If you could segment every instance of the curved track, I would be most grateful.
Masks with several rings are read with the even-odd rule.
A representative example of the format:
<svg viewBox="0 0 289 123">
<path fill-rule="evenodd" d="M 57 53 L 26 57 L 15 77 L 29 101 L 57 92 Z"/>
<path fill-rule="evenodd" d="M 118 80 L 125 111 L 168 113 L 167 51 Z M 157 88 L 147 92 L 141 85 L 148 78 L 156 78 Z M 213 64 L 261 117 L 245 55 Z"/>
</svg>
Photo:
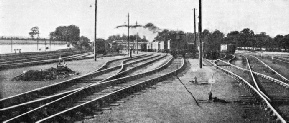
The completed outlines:
<svg viewBox="0 0 289 123">
<path fill-rule="evenodd" d="M 288 87 L 285 83 L 279 80 L 277 80 L 281 78 L 276 79 L 276 73 L 272 73 L 268 67 L 264 64 L 260 63 L 257 59 L 252 57 L 252 56 L 247 59 L 248 58 L 244 56 L 242 57 L 238 56 L 239 60 L 243 63 L 241 65 L 239 61 L 238 66 L 232 64 L 227 61 L 219 60 L 215 61 L 215 66 L 231 76 L 240 82 L 242 82 L 252 95 L 252 99 L 261 103 L 273 118 L 273 121 L 286 122 L 285 118 L 286 119 L 288 120 L 288 114 L 284 113 L 284 112 L 279 110 L 278 105 L 279 104 L 285 104 L 289 102 L 288 98 L 289 94 Z M 243 65 L 245 61 L 246 65 Z M 223 64 L 227 64 L 228 65 L 223 65 Z M 268 72 L 264 72 L 264 70 L 266 71 Z M 239 59 L 241 58 L 242 60 Z"/>
<path fill-rule="evenodd" d="M 23 106 L 20 104 L 25 104 L 33 102 L 35 102 L 35 100 L 40 101 L 47 99 L 52 99 L 57 98 L 61 96 L 64 96 L 82 87 L 84 87 L 97 82 L 102 81 L 106 79 L 110 79 L 106 76 L 110 74 L 113 75 L 120 71 L 123 65 L 122 63 L 121 65 L 113 66 L 107 69 L 103 70 L 97 70 L 95 71 L 82 76 L 78 77 L 51 85 L 40 88 L 14 96 L 6 98 L 0 100 L 1 106 L 1 107 L 0 111 L 4 111 L 8 109 L 14 108 L 18 106 Z M 137 57 L 134 59 L 125 59 L 127 58 L 115 60 L 114 62 L 118 62 L 131 61 L 137 59 L 143 59 L 146 57 L 142 56 L 144 57 Z M 108 63 L 110 64 L 105 64 L 105 66 L 109 66 L 112 65 L 112 62 Z M 132 62 L 132 64 L 135 64 L 141 61 L 135 61 L 137 62 Z M 103 78 L 105 79 L 96 79 L 94 79 L 98 77 Z M 149 58 L 144 59 L 153 58 L 151 57 L 145 56 Z M 157 56 L 152 56 L 155 57 Z"/>
<path fill-rule="evenodd" d="M 31 111 L 35 113 L 37 110 L 42 109 L 45 107 L 58 101 L 58 100 L 62 100 L 68 99 L 70 98 L 66 98 L 64 99 L 64 97 L 67 97 L 80 94 L 86 92 L 83 90 L 87 90 L 87 88 L 91 88 L 88 86 L 90 86 L 104 82 L 105 80 L 109 80 L 114 78 L 118 78 L 128 74 L 129 73 L 136 70 L 136 68 L 141 68 L 151 63 L 161 59 L 165 57 L 163 56 L 148 56 L 144 57 L 132 62 L 133 59 L 124 60 L 122 65 L 116 67 L 122 67 L 115 71 L 117 71 L 118 72 L 106 74 L 111 76 L 107 77 L 109 76 L 105 76 L 103 77 L 107 79 L 102 79 L 102 81 L 98 81 L 98 83 L 96 83 L 94 82 L 101 79 L 97 78 L 87 75 L 85 76 L 90 78 L 86 79 L 88 78 L 82 78 L 78 81 L 86 82 L 84 83 L 89 83 L 93 82 L 95 84 L 90 84 L 80 87 L 80 88 L 69 91 L 66 91 L 61 93 L 60 92 L 61 96 L 57 95 L 57 94 L 50 97 L 49 99 L 45 98 L 43 98 L 47 100 L 43 101 L 32 101 L 27 105 L 23 105 L 26 104 L 28 103 L 24 103 L 14 106 L 12 106 L 8 108 L 2 110 L 2 112 L 6 112 L 8 113 L 12 111 L 12 114 L 8 115 L 10 118 L 10 115 L 14 116 L 18 114 L 20 114 L 26 111 L 30 112 L 27 110 L 33 108 L 34 105 L 35 110 Z M 22 118 L 24 116 L 31 113 L 25 113 L 21 115 L 18 116 Z M 105 68 L 105 66 L 110 66 L 108 65 L 114 63 L 112 62 L 106 64 L 101 68 Z M 128 67 L 134 64 L 138 67 L 134 67 L 126 68 Z M 23 110 L 19 111 L 19 109 L 23 109 L 24 106 L 25 108 L 26 106 L 26 110 Z M 8 119 L 7 115 L 6 117 L 2 117 L 2 119 Z M 44 104 L 46 105 L 42 106 L 35 108 L 36 107 Z M 149 62 L 142 63 L 140 63 L 144 61 L 148 61 Z M 100 72 L 108 69 L 103 69 L 105 70 L 98 71 Z M 115 61 L 120 61 L 118 60 L 112 60 Z M 102 87 L 102 83 L 100 86 Z M 48 102 L 51 101 L 53 102 Z M 18 108 L 21 107 L 22 107 L 22 108 Z"/>
<path fill-rule="evenodd" d="M 140 90 L 146 86 L 157 82 L 160 80 L 165 78 L 183 68 L 184 64 L 184 60 L 182 59 L 171 59 L 168 63 L 152 71 L 141 74 L 139 74 L 132 76 L 122 78 L 119 80 L 115 80 L 119 82 L 114 82 L 115 84 L 108 87 L 100 92 L 94 93 L 89 97 L 84 99 L 86 100 L 82 102 L 78 101 L 74 106 L 66 109 L 60 112 L 45 118 L 38 121 L 36 122 L 52 122 L 56 121 L 63 122 L 72 121 L 76 121 L 83 118 L 86 115 L 93 114 L 93 112 L 104 106 L 108 103 L 116 101 L 119 98 L 123 97 Z M 120 81 L 122 80 L 127 80 L 124 82 Z"/>
</svg>

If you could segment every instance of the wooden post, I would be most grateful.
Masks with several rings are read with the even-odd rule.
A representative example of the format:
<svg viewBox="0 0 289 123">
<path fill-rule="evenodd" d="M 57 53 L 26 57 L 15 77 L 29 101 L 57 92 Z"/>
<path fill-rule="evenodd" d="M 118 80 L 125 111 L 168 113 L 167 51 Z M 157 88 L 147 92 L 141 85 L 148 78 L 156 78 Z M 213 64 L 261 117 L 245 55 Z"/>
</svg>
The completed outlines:
<svg viewBox="0 0 289 123">
<path fill-rule="evenodd" d="M 203 54 L 202 50 L 203 52 L 202 48 L 203 50 L 202 45 L 202 5 L 201 1 L 203 0 L 199 0 L 199 43 L 200 41 L 199 48 L 199 65 L 201 69 L 203 65 L 202 64 L 202 59 L 203 55 L 201 54 Z"/>
<path fill-rule="evenodd" d="M 128 38 L 127 36 L 128 42 L 128 54 L 131 58 L 130 49 L 130 45 L 129 38 L 130 40 L 129 33 L 129 12 L 128 14 Z"/>
<path fill-rule="evenodd" d="M 97 0 L 95 0 L 95 30 L 94 41 L 95 39 L 94 44 L 94 61 L 98 60 L 96 59 L 97 57 L 96 50 L 96 46 L 97 32 Z"/>
<path fill-rule="evenodd" d="M 138 53 L 138 38 L 137 40 L 138 36 L 138 31 L 137 34 L 136 39 L 137 45 L 136 50 L 137 48 L 137 55 Z"/>
<path fill-rule="evenodd" d="M 196 28 L 196 20 L 195 15 L 196 17 L 195 12 L 195 7 L 194 9 L 194 51 L 193 49 L 194 53 L 193 54 L 195 55 L 197 50 L 197 41 Z M 194 57 L 195 57 L 196 56 L 194 56 Z"/>
</svg>

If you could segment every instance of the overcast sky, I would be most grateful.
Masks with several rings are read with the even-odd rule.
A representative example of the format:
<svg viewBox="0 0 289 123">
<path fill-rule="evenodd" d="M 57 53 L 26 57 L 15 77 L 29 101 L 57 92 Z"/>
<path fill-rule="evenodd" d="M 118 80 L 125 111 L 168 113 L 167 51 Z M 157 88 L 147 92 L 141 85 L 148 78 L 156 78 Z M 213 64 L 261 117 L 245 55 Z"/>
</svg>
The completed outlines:
<svg viewBox="0 0 289 123">
<path fill-rule="evenodd" d="M 94 32 L 94 7 L 95 0 L 0 0 L 0 36 L 20 36 L 29 37 L 28 33 L 33 26 L 38 26 L 40 30 L 40 37 L 48 37 L 49 33 L 50 32 L 54 31 L 57 26 L 74 25 L 79 26 L 82 35 L 86 36 L 92 39 Z M 117 34 L 127 34 L 127 29 L 115 29 L 116 26 L 127 23 L 127 14 L 130 13 L 130 23 L 135 24 L 136 20 L 140 24 L 144 24 L 151 22 L 162 29 L 169 29 L 182 30 L 186 32 L 193 32 L 193 8 L 198 8 L 198 0 L 98 0 L 98 26 L 97 37 L 106 38 L 110 35 Z M 278 34 L 289 34 L 289 0 L 203 0 L 203 29 L 209 29 L 211 32 L 217 29 L 225 33 L 236 30 L 240 31 L 245 28 L 250 28 L 256 33 L 265 32 L 271 36 L 274 36 Z M 150 34 L 142 30 L 141 30 L 140 34 Z M 132 30 L 132 34 L 136 32 L 136 30 Z"/>
</svg>

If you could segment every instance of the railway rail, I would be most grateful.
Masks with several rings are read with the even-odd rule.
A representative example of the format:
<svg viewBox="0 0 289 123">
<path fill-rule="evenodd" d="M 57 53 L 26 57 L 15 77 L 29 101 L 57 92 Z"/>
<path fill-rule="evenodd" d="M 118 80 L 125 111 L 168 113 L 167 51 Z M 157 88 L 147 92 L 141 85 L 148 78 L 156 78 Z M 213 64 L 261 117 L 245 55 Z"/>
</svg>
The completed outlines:
<svg viewBox="0 0 289 123">
<path fill-rule="evenodd" d="M 272 100 L 271 104 L 272 103 L 277 109 L 280 109 L 280 105 L 287 105 L 288 108 L 289 106 L 289 88 L 287 88 L 278 84 L 277 84 L 273 81 L 269 79 L 261 78 L 263 77 L 256 77 L 256 79 L 264 89 L 263 89 L 268 95 Z M 266 75 L 273 77 L 276 79 L 281 80 L 283 79 L 283 81 L 287 82 L 285 77 L 284 77 L 268 65 L 263 62 L 257 58 L 253 56 L 248 57 L 251 59 L 250 61 L 255 64 L 250 64 L 253 66 L 260 65 L 260 62 L 262 62 L 263 68 L 260 69 L 260 67 L 253 67 L 253 70 L 256 71 L 263 71 L 265 67 L 267 70 Z M 288 113 L 286 114 L 287 111 L 279 111 L 289 118 L 288 117 Z"/>
<path fill-rule="evenodd" d="M 54 100 L 57 98 L 64 96 L 76 90 L 81 87 L 88 85 L 92 83 L 84 82 L 79 81 L 84 78 L 91 78 L 96 76 L 100 76 L 104 74 L 109 73 L 116 71 L 118 72 L 118 69 L 120 69 L 122 65 L 119 64 L 115 66 L 111 66 L 113 62 L 110 62 L 105 64 L 100 68 L 102 68 L 106 66 L 110 66 L 112 67 L 104 70 L 97 70 L 89 73 L 82 76 L 78 77 L 65 81 L 61 82 L 51 85 L 40 88 L 24 93 L 11 97 L 5 98 L 0 101 L 6 108 L 2 109 L 1 108 L 1 112 L 9 112 L 15 110 L 18 108 L 24 107 L 28 105 L 33 105 L 36 103 L 38 104 L 42 102 Z M 146 57 L 148 55 L 142 55 L 144 56 L 134 58 L 132 59 L 125 58 L 121 59 L 113 60 L 115 62 L 122 62 L 125 60 L 132 60 L 138 58 Z M 41 98 L 37 100 L 36 98 Z"/>
<path fill-rule="evenodd" d="M 10 58 L 0 59 L 0 69 L 4 69 L 11 68 L 19 67 L 31 65 L 35 65 L 52 63 L 60 61 L 59 60 L 59 56 L 62 56 L 62 59 L 66 61 L 76 60 L 85 59 L 89 59 L 93 57 L 87 57 L 92 54 L 91 52 L 87 53 L 81 53 L 83 52 L 78 53 L 70 52 L 66 52 L 64 53 L 58 53 L 52 54 L 48 53 L 44 55 L 26 56 L 21 56 L 13 58 Z"/>
<path fill-rule="evenodd" d="M 174 70 L 178 69 L 175 65 L 177 65 L 179 68 L 183 65 L 179 65 L 181 60 L 176 60 L 172 61 L 172 57 L 166 64 L 154 70 L 147 72 L 135 75 L 123 77 L 118 79 L 113 79 L 108 81 L 104 81 L 100 83 L 96 83 L 90 86 L 80 90 L 79 91 L 74 93 L 69 96 L 63 97 L 57 101 L 54 102 L 49 104 L 45 104 L 45 106 L 31 112 L 17 116 L 16 117 L 9 120 L 7 120 L 13 122 L 22 121 L 28 118 L 27 117 L 34 122 L 38 120 L 42 119 L 49 116 L 48 115 L 44 113 L 50 112 L 50 116 L 54 117 L 58 117 L 57 112 L 68 112 L 71 110 L 79 109 L 83 110 L 83 108 L 79 108 L 84 106 L 85 107 L 89 105 L 95 103 L 91 103 L 91 101 L 95 102 L 96 101 L 101 101 L 101 102 L 107 99 L 111 100 L 118 97 L 114 96 L 112 96 L 130 88 L 140 87 L 138 86 L 142 84 L 144 80 L 146 84 L 146 82 L 154 80 L 158 80 L 164 77 L 167 77 L 167 73 L 171 73 L 172 75 L 172 70 Z M 72 119 L 66 119 L 66 121 L 75 121 Z M 62 119 L 57 119 L 57 121 L 62 121 L 66 118 Z M 149 65 L 149 64 L 154 61 L 151 60 L 150 62 L 145 65 Z M 174 65 L 168 65 L 171 61 Z M 35 119 L 31 118 L 36 116 L 37 118 Z M 58 105 L 58 107 L 57 108 L 53 105 Z M 155 74 L 156 71 L 159 74 Z M 161 78 L 157 77 L 155 76 L 160 76 Z M 151 79 L 152 76 L 155 79 Z M 71 116 L 73 118 L 77 118 L 72 116 Z M 40 114 L 38 113 L 43 112 Z M 50 119 L 49 117 L 47 120 Z M 128 91 L 131 92 L 133 91 Z M 54 114 L 56 115 L 51 115 Z"/>
<path fill-rule="evenodd" d="M 265 55 L 260 55 L 260 57 L 269 59 L 274 61 L 278 61 L 286 64 L 289 64 L 289 58 L 284 56 L 279 56 Z"/>
<path fill-rule="evenodd" d="M 278 79 L 276 79 L 270 76 L 260 73 L 261 72 L 252 71 L 254 74 L 263 78 L 266 79 L 273 81 L 278 84 L 286 88 L 289 88 L 289 84 L 285 82 Z M 246 68 L 231 64 L 231 63 L 218 59 L 219 60 L 215 60 L 215 62 L 219 61 L 224 64 L 226 64 L 226 66 L 231 66 L 231 68 L 234 68 L 238 70 L 242 70 L 241 71 L 249 73 L 250 71 L 247 69 Z"/>
<path fill-rule="evenodd" d="M 288 79 L 285 77 L 280 73 L 275 70 L 263 61 L 255 56 L 251 55 L 250 56 L 256 59 L 260 62 L 265 66 L 266 66 L 266 68 L 270 69 L 273 73 L 277 75 L 276 79 L 279 79 L 284 81 L 288 83 L 289 83 L 289 79 Z"/>
<path fill-rule="evenodd" d="M 275 70 L 273 69 L 268 65 L 258 58 L 254 56 L 250 55 L 249 55 L 248 59 L 253 62 L 255 63 L 253 67 L 253 68 L 258 70 L 255 70 L 259 72 L 259 73 L 273 77 L 275 79 L 279 79 L 277 80 L 283 81 L 287 83 L 289 83 L 289 80 L 285 77 L 279 73 Z"/>
<path fill-rule="evenodd" d="M 41 57 L 43 58 L 47 57 L 56 56 L 54 57 L 59 57 L 59 55 L 66 56 L 70 55 L 79 54 L 86 53 L 82 51 L 68 50 L 58 50 L 60 51 L 56 51 L 42 52 L 27 53 L 13 54 L 0 54 L 0 61 L 12 61 L 20 59 L 25 59 Z"/>
<path fill-rule="evenodd" d="M 86 101 L 75 106 L 62 111 L 58 113 L 45 118 L 38 121 L 36 122 L 49 122 L 58 121 L 65 122 L 68 120 L 76 121 L 79 117 L 75 117 L 78 115 L 73 115 L 72 111 L 73 112 L 77 112 L 77 114 L 83 114 L 91 112 L 91 107 L 98 109 L 110 102 L 114 102 L 115 101 L 119 98 L 126 96 L 130 94 L 138 91 L 142 89 L 167 77 L 184 68 L 185 63 L 183 59 L 177 59 L 173 60 L 172 58 L 173 61 L 168 61 L 169 64 L 171 62 L 171 65 L 166 64 L 161 67 L 158 68 L 149 72 L 132 76 L 125 78 L 121 78 L 124 79 L 128 79 L 131 81 L 128 81 L 124 83 L 117 84 L 99 93 L 97 93 L 93 94 L 93 96 L 92 100 Z M 157 74 L 154 73 L 158 70 Z M 148 74 L 152 74 L 150 75 L 148 77 Z M 135 78 L 132 80 L 129 79 Z"/>
<path fill-rule="evenodd" d="M 159 60 L 164 57 L 164 56 L 156 58 L 152 58 L 157 56 L 152 56 L 154 57 L 149 57 L 142 60 L 143 59 L 133 62 L 131 62 L 135 64 L 135 63 L 150 59 L 153 59 L 148 62 L 143 64 L 138 64 L 138 66 L 136 66 L 140 68 L 151 63 L 157 60 Z M 131 71 L 133 71 L 133 69 L 129 69 L 129 70 L 121 72 L 121 73 L 117 75 L 120 77 L 122 77 L 119 75 L 126 74 Z M 7 113 L 12 111 L 8 109 L 11 109 L 11 108 L 7 108 L 4 110 L 2 110 L 7 112 Z M 32 101 L 35 105 L 35 102 L 40 103 L 44 104 L 43 103 L 45 102 L 41 101 L 43 102 L 39 101 Z M 23 105 L 18 105 L 18 109 L 20 107 L 23 107 Z M 113 76 L 107 78 L 106 80 L 107 80 L 115 75 L 111 75 Z M 55 96 L 54 98 L 57 99 L 55 98 L 59 98 L 59 96 Z M 132 64 L 130 63 L 128 64 L 124 65 L 126 66 Z M 12 109 L 13 109 L 13 108 L 15 109 L 15 106 L 14 107 L 12 105 Z M 96 79 L 90 79 L 94 81 Z M 78 90 L 74 90 L 74 92 L 78 91 Z M 67 95 L 67 93 L 63 93 L 66 95 Z M 80 89 L 79 90 L 84 89 L 82 88 Z"/>
<path fill-rule="evenodd" d="M 247 61 L 247 66 L 241 67 L 233 65 L 230 63 L 226 61 L 218 60 L 225 64 L 230 65 L 230 67 L 218 66 L 217 62 L 214 63 L 212 62 L 215 66 L 231 76 L 240 82 L 242 82 L 252 95 L 256 99 L 263 105 L 265 110 L 269 112 L 273 119 L 279 122 L 286 122 L 286 118 L 288 121 L 288 117 L 284 116 L 284 114 L 280 114 L 280 110 L 276 110 L 278 106 L 277 107 L 276 102 L 281 103 L 279 102 L 284 103 L 285 100 L 286 103 L 286 99 L 284 100 L 284 93 L 275 92 L 281 90 L 286 91 L 285 95 L 287 96 L 289 95 L 287 87 L 287 85 L 284 86 L 284 82 L 278 80 L 274 78 L 267 74 L 267 75 L 260 73 L 255 72 L 261 70 L 255 68 L 261 68 L 254 66 L 258 63 L 253 64 L 253 66 L 253 68 L 251 63 L 249 62 L 257 62 L 250 59 L 249 60 L 245 57 L 244 56 L 246 63 Z M 266 85 L 270 82 L 270 86 Z M 273 85 L 273 89 L 269 87 Z M 277 83 L 275 82 L 278 81 Z M 274 90 L 276 91 L 271 91 Z"/>
<path fill-rule="evenodd" d="M 74 90 L 76 88 L 81 87 L 90 83 L 85 83 L 79 82 L 81 79 L 86 78 L 90 78 L 112 72 L 112 71 L 116 71 L 121 68 L 121 64 L 115 65 L 117 64 L 112 64 L 116 62 L 117 63 L 121 62 L 125 60 L 131 60 L 133 59 L 125 58 L 120 58 L 122 59 L 117 59 L 110 62 L 105 63 L 104 65 L 97 70 L 81 76 L 64 81 L 60 82 L 50 85 L 35 89 L 34 90 L 23 93 L 13 96 L 1 99 L 0 100 L 1 105 L 1 109 L 7 107 L 23 103 L 43 97 L 48 97 L 53 94 L 57 93 L 58 91 L 62 91 L 65 89 L 66 91 L 70 90 Z M 142 56 L 134 57 L 134 59 L 139 58 L 150 56 L 151 55 L 140 55 Z M 108 66 L 110 68 L 104 69 L 102 69 Z"/>
<path fill-rule="evenodd" d="M 289 64 L 289 59 L 287 58 L 277 57 L 276 56 L 274 60 L 276 60 Z"/>
</svg>

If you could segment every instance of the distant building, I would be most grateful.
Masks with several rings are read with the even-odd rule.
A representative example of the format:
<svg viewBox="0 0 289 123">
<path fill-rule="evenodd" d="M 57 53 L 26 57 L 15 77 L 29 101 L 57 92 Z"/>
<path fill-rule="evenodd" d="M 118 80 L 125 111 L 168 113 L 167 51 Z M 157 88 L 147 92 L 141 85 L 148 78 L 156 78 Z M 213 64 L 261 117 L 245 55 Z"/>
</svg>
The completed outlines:
<svg viewBox="0 0 289 123">
<path fill-rule="evenodd" d="M 148 42 L 140 42 L 132 41 L 134 42 L 129 42 L 129 48 L 132 49 L 139 50 L 143 50 L 144 48 L 143 47 L 147 45 Z M 127 50 L 128 43 L 127 40 L 116 40 L 112 42 L 116 43 L 117 43 L 117 44 L 122 46 L 123 48 L 123 50 Z"/>
</svg>

